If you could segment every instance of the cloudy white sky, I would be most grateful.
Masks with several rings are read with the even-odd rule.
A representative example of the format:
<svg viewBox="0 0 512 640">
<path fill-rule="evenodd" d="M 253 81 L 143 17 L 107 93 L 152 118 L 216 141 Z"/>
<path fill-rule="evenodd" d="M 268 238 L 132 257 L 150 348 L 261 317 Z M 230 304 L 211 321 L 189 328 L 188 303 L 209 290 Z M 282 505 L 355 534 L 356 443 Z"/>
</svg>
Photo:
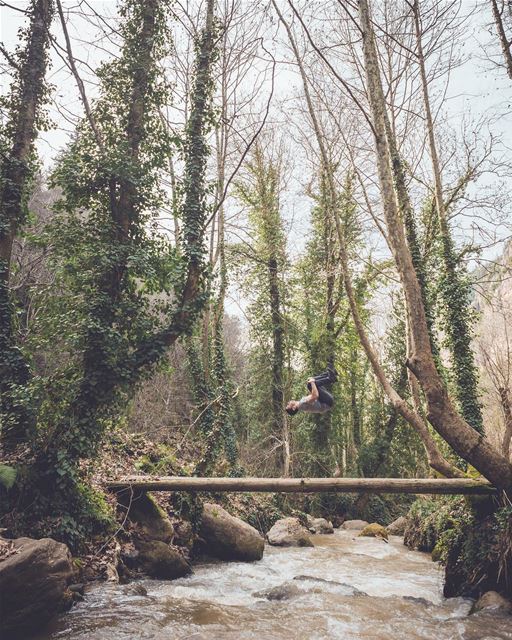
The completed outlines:
<svg viewBox="0 0 512 640">
<path fill-rule="evenodd" d="M 494 129 L 508 146 L 512 147 L 512 132 L 510 114 L 512 110 L 512 83 L 503 71 L 498 69 L 486 57 L 491 56 L 499 60 L 499 52 L 487 2 L 479 0 L 480 10 L 475 11 L 476 0 L 462 0 L 462 11 L 473 14 L 466 24 L 464 38 L 459 45 L 467 60 L 451 74 L 444 109 L 451 120 L 460 121 L 464 116 L 477 120 L 485 114 L 492 114 L 499 110 L 501 116 Z M 75 12 L 69 23 L 75 56 L 86 61 L 94 68 L 109 53 L 100 47 L 109 45 L 99 40 L 100 30 L 90 23 L 78 19 Z M 10 0 L 5 7 L 0 1 L 0 38 L 7 50 L 12 51 L 16 45 L 18 29 L 25 23 L 24 17 L 18 10 L 27 7 L 27 0 Z M 67 71 L 63 70 L 63 62 L 52 51 L 53 67 L 48 79 L 56 86 L 57 101 L 72 113 L 78 113 L 80 109 L 76 88 Z M 66 142 L 66 130 L 71 129 L 65 118 L 66 111 L 60 113 L 53 109 L 51 114 L 57 128 L 42 135 L 38 146 L 45 162 L 50 163 L 58 150 Z M 276 89 L 276 101 L 285 100 L 288 95 L 296 95 L 300 90 L 300 79 L 287 65 L 281 64 L 278 69 L 278 80 Z M 89 5 L 108 19 L 116 16 L 117 0 L 89 0 Z M 272 50 L 275 46 L 275 29 L 269 27 L 267 47 Z M 72 9 L 78 5 L 78 0 L 63 0 L 64 9 Z M 2 90 L 6 89 L 7 77 L 2 75 Z M 504 116 L 503 104 L 509 106 L 508 115 Z M 281 0 L 284 10 L 287 4 L 285 0 Z M 82 6 L 82 10 L 87 11 L 87 7 Z"/>
<path fill-rule="evenodd" d="M 461 122 L 487 120 L 495 138 L 512 162 L 512 81 L 489 58 L 500 59 L 488 1 L 479 0 L 480 9 L 475 11 L 475 0 L 462 0 L 462 12 L 472 15 L 466 23 L 459 47 L 466 61 L 451 73 L 442 110 L 443 115 L 457 129 Z M 50 109 L 50 115 L 55 127 L 39 137 L 37 146 L 45 167 L 49 167 L 58 152 L 65 144 L 73 128 L 72 121 L 82 110 L 74 82 L 58 56 L 52 51 L 52 67 L 48 80 L 55 86 L 54 99 Z M 94 68 L 109 55 L 113 48 L 101 33 L 103 24 L 92 17 L 90 21 L 81 20 L 73 10 L 81 3 L 81 10 L 87 11 L 87 3 L 113 25 L 118 3 L 114 0 L 91 0 L 87 2 L 76 0 L 63 0 L 64 9 L 71 12 L 69 26 L 75 57 Z M 305 171 L 301 151 L 292 149 L 290 177 L 287 190 L 283 199 L 283 214 L 287 227 L 290 253 L 296 254 L 302 249 L 309 227 L 310 200 L 304 195 Z M 301 94 L 301 81 L 294 68 L 285 62 L 291 58 L 284 45 L 284 34 L 279 32 L 276 21 L 268 24 L 268 32 L 263 34 L 265 48 L 275 52 L 278 59 L 275 96 L 271 117 L 286 133 L 287 121 L 286 106 L 291 99 Z M 7 50 L 12 51 L 16 47 L 18 30 L 24 23 L 24 17 L 18 10 L 27 6 L 27 0 L 9 0 L 4 7 L 0 1 L 0 39 Z M 2 78 L 1 91 L 8 90 L 6 74 Z M 505 239 L 510 231 L 504 227 L 500 232 Z M 287 9 L 287 0 L 281 0 L 283 12 Z M 94 96 L 94 85 L 88 87 L 89 95 Z M 87 67 L 81 64 L 82 73 L 87 77 Z M 244 302 L 233 300 L 233 309 Z M 493 248 L 488 255 L 494 255 L 501 249 Z M 59 30 L 57 22 L 52 29 L 56 34 Z"/>
</svg>

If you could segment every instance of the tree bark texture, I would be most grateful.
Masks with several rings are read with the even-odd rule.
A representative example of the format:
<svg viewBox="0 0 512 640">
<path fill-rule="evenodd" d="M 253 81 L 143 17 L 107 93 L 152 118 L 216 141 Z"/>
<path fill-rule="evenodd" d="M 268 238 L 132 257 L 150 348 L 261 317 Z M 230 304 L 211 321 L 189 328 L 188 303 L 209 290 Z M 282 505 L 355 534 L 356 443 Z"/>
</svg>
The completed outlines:
<svg viewBox="0 0 512 640">
<path fill-rule="evenodd" d="M 500 11 L 497 0 L 491 0 L 491 4 L 492 12 L 496 27 L 504 59 L 504 61 L 508 76 L 512 79 L 512 52 L 511 50 L 512 40 L 509 40 L 506 34 L 503 18 L 503 9 Z M 502 5 L 504 5 L 503 1 Z"/>
<path fill-rule="evenodd" d="M 413 353 L 407 364 L 416 376 L 425 394 L 428 410 L 428 419 L 440 435 L 451 445 L 453 449 L 499 488 L 512 489 L 512 465 L 492 447 L 485 437 L 475 431 L 457 412 L 437 371 L 433 357 L 421 291 L 405 236 L 397 205 L 390 162 L 390 152 L 386 134 L 385 117 L 385 103 L 380 76 L 377 53 L 367 0 L 359 0 L 360 22 L 363 39 L 363 50 L 368 93 L 374 128 L 377 163 L 384 212 L 388 229 L 388 235 L 396 265 L 403 284 L 411 333 Z"/>
<path fill-rule="evenodd" d="M 28 38 L 21 65 L 18 69 L 18 91 L 11 94 L 13 105 L 9 126 L 12 131 L 10 152 L 1 159 L 0 170 L 0 413 L 3 417 L 2 443 L 9 449 L 28 438 L 33 429 L 35 418 L 27 400 L 25 387 L 31 376 L 29 366 L 16 343 L 9 279 L 13 244 L 24 217 L 24 202 L 37 129 L 37 116 L 44 94 L 44 81 L 47 65 L 47 49 L 49 41 L 49 30 L 53 15 L 53 5 L 51 0 L 33 0 L 31 7 L 31 20 Z"/>
<path fill-rule="evenodd" d="M 241 478 L 219 477 L 214 478 L 184 477 L 173 477 L 127 476 L 105 482 L 104 486 L 110 490 L 117 491 L 130 488 L 147 491 L 187 491 L 256 492 L 312 493 L 325 492 L 356 493 L 364 492 L 375 493 L 396 493 L 461 495 L 493 495 L 497 492 L 488 482 L 469 479 L 402 479 L 380 478 L 255 478 L 251 477 Z"/>
<path fill-rule="evenodd" d="M 431 160 L 434 178 L 435 198 L 440 235 L 444 282 L 441 288 L 444 301 L 444 313 L 446 317 L 446 331 L 450 339 L 449 344 L 453 359 L 453 371 L 456 387 L 456 393 L 462 415 L 467 422 L 480 433 L 483 433 L 483 427 L 481 407 L 478 396 L 478 374 L 471 343 L 471 326 L 468 318 L 469 298 L 468 286 L 462 280 L 463 275 L 459 273 L 458 262 L 449 224 L 444 199 L 441 166 L 438 153 L 434 127 L 422 41 L 419 2 L 415 0 L 413 6 L 417 53 Z M 428 326 L 429 324 L 429 308 L 425 303 L 425 294 L 423 298 Z M 418 278 L 421 288 L 425 288 L 419 273 Z M 393 151 L 391 143 L 389 150 Z"/>
</svg>

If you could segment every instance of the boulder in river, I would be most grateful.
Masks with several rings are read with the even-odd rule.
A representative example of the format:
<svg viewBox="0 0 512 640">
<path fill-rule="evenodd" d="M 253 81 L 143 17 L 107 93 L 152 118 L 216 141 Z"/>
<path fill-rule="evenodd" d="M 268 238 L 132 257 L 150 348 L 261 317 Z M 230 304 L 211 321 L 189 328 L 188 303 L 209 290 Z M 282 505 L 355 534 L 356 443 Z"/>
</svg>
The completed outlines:
<svg viewBox="0 0 512 640">
<path fill-rule="evenodd" d="M 204 551 L 209 555 L 223 560 L 234 561 L 255 561 L 262 559 L 264 548 L 264 539 L 256 529 L 242 520 L 231 515 L 223 508 L 215 504 L 205 502 L 203 510 L 199 534 L 204 542 Z"/>
<path fill-rule="evenodd" d="M 281 585 L 251 594 L 255 597 L 265 598 L 269 600 L 287 600 L 295 596 L 301 595 L 304 591 L 299 588 L 295 583 L 288 582 Z"/>
<path fill-rule="evenodd" d="M 153 541 L 139 542 L 139 548 L 138 563 L 143 572 L 151 577 L 163 579 L 174 579 L 182 577 L 191 572 L 191 567 L 187 560 L 180 554 L 178 550 L 161 541 Z"/>
<path fill-rule="evenodd" d="M 129 595 L 140 596 L 144 597 L 148 596 L 147 590 L 141 583 L 135 582 L 124 587 L 123 592 L 124 594 Z"/>
<path fill-rule="evenodd" d="M 194 541 L 194 533 L 192 525 L 189 521 L 185 520 L 181 520 L 174 523 L 173 525 L 175 533 L 174 544 L 188 548 L 189 550 L 192 549 Z"/>
<path fill-rule="evenodd" d="M 334 534 L 334 528 L 331 522 L 323 518 L 314 518 L 308 515 L 307 520 L 308 527 L 311 532 L 317 534 Z"/>
<path fill-rule="evenodd" d="M 386 540 L 388 539 L 388 533 L 386 527 L 383 526 L 377 523 L 373 523 L 368 525 L 362 530 L 360 532 L 357 536 L 368 537 L 373 537 L 380 538 Z"/>
<path fill-rule="evenodd" d="M 155 498 L 148 492 L 143 492 L 134 496 L 126 505 L 129 509 L 129 517 L 131 521 L 136 523 L 141 527 L 145 539 L 150 540 L 157 540 L 166 543 L 170 543 L 173 539 L 175 531 L 169 518 L 165 512 L 158 504 Z"/>
<path fill-rule="evenodd" d="M 358 519 L 354 520 L 348 520 L 343 523 L 342 528 L 342 529 L 351 530 L 361 530 L 370 524 L 366 521 L 362 520 L 356 520 Z"/>
<path fill-rule="evenodd" d="M 71 556 L 66 545 L 49 538 L 37 540 L 29 538 L 20 538 L 10 541 L 2 541 L 10 546 L 9 555 L 0 560 L 0 637 L 8 639 L 25 638 L 31 631 L 41 628 L 58 612 L 70 606 L 73 598 L 68 586 L 72 580 L 74 573 Z"/>
<path fill-rule="evenodd" d="M 280 546 L 314 547 L 309 532 L 299 521 L 298 518 L 288 517 L 277 521 L 269 531 L 267 535 L 268 540 L 271 545 Z"/>
<path fill-rule="evenodd" d="M 401 516 L 395 520 L 390 524 L 386 527 L 388 534 L 393 535 L 403 536 L 408 522 L 407 518 L 405 516 Z"/>
<path fill-rule="evenodd" d="M 368 596 L 366 593 L 347 583 L 327 579 L 309 575 L 298 575 L 293 578 L 294 580 L 308 583 L 317 584 L 332 592 L 341 595 Z"/>
<path fill-rule="evenodd" d="M 471 613 L 476 613 L 480 611 L 495 611 L 506 614 L 512 614 L 512 602 L 495 591 L 488 591 L 481 596 L 472 607 Z"/>
</svg>

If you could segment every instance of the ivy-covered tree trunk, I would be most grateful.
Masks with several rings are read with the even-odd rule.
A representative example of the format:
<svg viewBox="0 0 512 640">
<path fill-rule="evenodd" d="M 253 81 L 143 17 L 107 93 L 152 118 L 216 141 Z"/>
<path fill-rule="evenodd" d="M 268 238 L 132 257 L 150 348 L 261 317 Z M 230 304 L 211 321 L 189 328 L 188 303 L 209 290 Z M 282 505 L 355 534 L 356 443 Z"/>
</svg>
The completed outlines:
<svg viewBox="0 0 512 640">
<path fill-rule="evenodd" d="M 356 451 L 359 451 L 362 442 L 361 421 L 361 414 L 359 404 L 358 393 L 357 358 L 357 351 L 353 346 L 350 351 L 350 361 L 351 365 L 350 370 L 350 399 L 353 440 Z"/>
<path fill-rule="evenodd" d="M 452 355 L 452 374 L 455 381 L 456 394 L 463 418 L 479 433 L 483 433 L 483 422 L 478 390 L 478 373 L 472 348 L 471 288 L 469 279 L 457 256 L 448 220 L 444 199 L 441 170 L 434 130 L 434 121 L 431 107 L 422 41 L 419 2 L 415 0 L 413 9 L 417 51 L 430 152 L 434 178 L 435 198 L 437 212 L 442 271 L 440 287 L 442 300 L 442 314 L 445 320 L 444 327 L 447 337 L 447 343 Z"/>
<path fill-rule="evenodd" d="M 430 299 L 426 271 L 425 261 L 421 251 L 415 214 L 410 197 L 406 179 L 406 174 L 403 161 L 400 155 L 395 134 L 392 128 L 386 110 L 385 117 L 386 134 L 388 142 L 398 206 L 403 220 L 407 241 L 421 291 L 431 343 L 434 355 L 438 357 L 438 347 L 434 332 L 434 313 Z"/>
<path fill-rule="evenodd" d="M 194 470 L 194 475 L 211 475 L 223 448 L 231 473 L 237 473 L 238 453 L 237 442 L 233 424 L 233 411 L 232 400 L 235 391 L 228 365 L 224 340 L 224 303 L 227 286 L 227 276 L 225 258 L 223 226 L 218 238 L 221 245 L 219 249 L 220 283 L 218 295 L 213 305 L 213 312 L 210 316 L 213 326 L 213 334 L 209 348 L 212 358 L 208 358 L 209 376 L 205 370 L 204 347 L 204 335 L 202 341 L 202 351 L 201 366 L 199 366 L 199 356 L 196 351 L 196 367 L 191 371 L 197 393 L 196 397 L 200 404 L 201 427 L 205 435 L 204 451 Z M 202 328 L 204 332 L 205 325 L 203 323 Z"/>
<path fill-rule="evenodd" d="M 271 408 L 267 426 L 271 433 L 276 452 L 275 465 L 283 475 L 288 475 L 290 469 L 288 424 L 284 406 L 286 338 L 284 273 L 287 262 L 286 253 L 286 243 L 280 211 L 281 167 L 282 153 L 279 148 L 275 159 L 264 148 L 261 138 L 255 144 L 251 160 L 247 163 L 248 179 L 237 184 L 238 199 L 248 207 L 252 236 L 250 278 L 256 299 L 252 308 L 254 319 L 252 327 L 266 337 L 261 347 L 265 352 L 261 354 L 269 364 L 265 377 L 267 387 L 256 390 L 260 401 Z M 274 142 L 270 137 L 268 144 L 272 146 Z"/>
<path fill-rule="evenodd" d="M 284 393 L 285 379 L 284 375 L 285 363 L 284 337 L 285 333 L 279 282 L 279 261 L 277 256 L 272 252 L 267 261 L 270 308 L 272 327 L 272 406 L 274 429 L 277 438 L 282 439 L 282 445 L 280 449 L 280 464 L 283 476 L 288 477 L 290 468 L 288 424 L 286 415 L 284 411 Z"/>
<path fill-rule="evenodd" d="M 384 210 L 392 252 L 403 284 L 412 338 L 413 354 L 408 363 L 423 389 L 427 401 L 429 421 L 443 438 L 451 445 L 456 452 L 476 468 L 498 488 L 512 489 L 512 465 L 463 419 L 454 407 L 436 367 L 432 352 L 422 295 L 400 218 L 395 195 L 385 124 L 385 104 L 372 25 L 367 0 L 359 0 L 360 17 L 366 78 L 374 131 L 378 171 Z"/>
<path fill-rule="evenodd" d="M 210 379 L 205 376 L 204 365 L 201 352 L 198 346 L 196 337 L 190 337 L 186 339 L 186 347 L 188 363 L 188 369 L 191 385 L 196 406 L 199 413 L 195 420 L 198 431 L 206 436 L 213 429 L 215 422 L 215 408 L 214 404 L 215 398 L 214 391 L 210 384 Z"/>
<path fill-rule="evenodd" d="M 212 224 L 212 243 L 211 260 L 212 268 L 218 261 L 219 283 L 218 294 L 213 306 L 213 355 L 211 376 L 218 391 L 219 401 L 217 420 L 220 435 L 222 436 L 224 451 L 231 473 L 238 473 L 238 447 L 233 422 L 233 397 L 235 390 L 227 359 L 224 338 L 224 311 L 226 294 L 228 289 L 228 269 L 226 258 L 225 211 L 223 200 L 225 188 L 226 138 L 226 78 L 224 77 L 221 84 L 222 117 L 220 125 L 217 129 L 217 167 L 216 202 L 218 225 L 217 245 L 215 254 L 216 261 L 213 256 L 213 237 L 215 229 Z M 206 339 L 210 328 L 206 325 Z"/>
<path fill-rule="evenodd" d="M 115 398 L 116 389 L 125 374 L 119 371 L 115 349 L 113 328 L 124 291 L 130 286 L 127 280 L 128 261 L 134 249 L 134 242 L 140 232 L 140 209 L 137 181 L 142 179 L 139 152 L 141 142 L 146 134 L 147 101 L 154 65 L 154 44 L 157 28 L 157 16 L 160 0 L 148 0 L 136 6 L 134 16 L 139 23 L 128 29 L 125 51 L 131 100 L 125 127 L 123 145 L 126 156 L 126 171 L 121 174 L 111 174 L 108 179 L 109 195 L 108 215 L 110 219 L 104 235 L 112 255 L 102 265 L 89 297 L 88 316 L 83 338 L 82 376 L 76 394 L 55 432 L 48 452 L 65 459 L 66 468 L 72 469 L 81 457 L 93 455 L 100 440 L 103 427 L 102 412 L 109 409 Z M 135 38 L 136 33 L 139 41 L 137 48 L 131 51 L 130 38 Z M 53 476 L 52 459 L 44 461 Z"/>
<path fill-rule="evenodd" d="M 208 208 L 207 204 L 206 169 L 209 154 L 206 133 L 210 127 L 213 116 L 211 106 L 214 83 L 212 69 L 216 57 L 215 41 L 215 0 L 207 0 L 205 24 L 197 43 L 195 71 L 190 101 L 190 113 L 185 132 L 184 153 L 183 204 L 181 208 L 182 228 L 182 238 L 180 244 L 180 251 L 185 261 L 184 276 L 176 290 L 177 303 L 168 323 L 162 330 L 143 339 L 133 353 L 127 356 L 125 365 L 134 371 L 139 371 L 155 363 L 166 349 L 174 344 L 178 338 L 190 332 L 196 320 L 208 300 L 208 276 L 205 258 L 204 234 Z"/>
<path fill-rule="evenodd" d="M 205 136 L 209 127 L 212 86 L 211 71 L 214 58 L 214 0 L 208 0 L 206 25 L 199 37 L 189 119 L 186 128 L 184 147 L 183 239 L 178 254 L 169 254 L 167 264 L 162 262 L 160 240 L 153 242 L 146 225 L 149 216 L 158 206 L 158 175 L 172 147 L 167 140 L 158 109 L 167 96 L 159 81 L 158 58 L 163 55 L 167 34 L 168 4 L 166 0 L 126 0 L 122 30 L 124 41 L 121 56 L 102 69 L 102 92 L 94 108 L 104 145 L 99 152 L 89 153 L 89 146 L 98 144 L 86 121 L 56 171 L 56 181 L 64 190 L 63 205 L 71 240 L 77 243 L 81 232 L 97 251 L 94 256 L 89 245 L 76 257 L 61 246 L 66 262 L 78 260 L 82 269 L 73 268 L 71 284 L 83 298 L 82 321 L 76 339 L 81 361 L 69 384 L 68 403 L 56 408 L 57 417 L 46 433 L 46 441 L 37 453 L 32 475 L 37 479 L 36 491 L 49 500 L 57 488 L 60 501 L 80 519 L 79 461 L 94 458 L 115 411 L 131 393 L 135 384 L 178 338 L 190 331 L 206 299 L 206 270 L 204 258 L 204 224 L 207 208 L 205 175 L 208 152 Z M 177 263 L 173 282 L 175 298 L 166 305 L 166 315 L 151 307 L 151 299 L 145 291 L 146 281 L 150 291 L 158 283 L 166 293 L 171 285 L 166 275 L 173 260 Z M 76 175 L 76 165 L 90 163 L 89 171 Z M 75 216 L 79 209 L 88 211 L 89 216 Z M 98 181 L 99 187 L 90 183 L 90 174 Z M 127 111 L 118 103 L 125 100 Z"/>
<path fill-rule="evenodd" d="M 223 448 L 230 467 L 234 468 L 238 459 L 236 440 L 231 420 L 231 402 L 232 387 L 230 383 L 224 349 L 222 330 L 222 321 L 215 325 L 218 332 L 213 337 L 212 359 L 211 359 L 213 375 L 206 376 L 202 354 L 202 350 L 198 346 L 198 341 L 189 338 L 188 351 L 190 376 L 199 413 L 196 419 L 199 431 L 202 435 L 202 453 L 194 468 L 194 476 L 214 475 L 215 467 Z"/>
<path fill-rule="evenodd" d="M 310 273 L 308 281 L 314 295 L 317 299 L 317 309 L 316 322 L 309 330 L 315 335 L 310 356 L 312 370 L 309 375 L 314 375 L 328 366 L 334 367 L 336 358 L 336 319 L 339 306 L 339 284 L 336 274 L 336 264 L 335 260 L 336 246 L 333 212 L 336 205 L 331 202 L 326 171 L 335 171 L 333 166 L 323 168 L 320 174 L 318 203 L 313 212 L 313 237 L 308 247 Z M 313 416 L 314 426 L 311 433 L 311 438 L 313 442 L 315 461 L 312 472 L 319 477 L 331 474 L 332 460 L 332 452 L 330 444 L 333 418 L 332 411 Z"/>
<path fill-rule="evenodd" d="M 284 411 L 285 363 L 285 330 L 282 297 L 281 271 L 283 264 L 283 249 L 282 240 L 279 236 L 281 232 L 281 224 L 279 210 L 279 203 L 278 182 L 280 178 L 278 169 L 274 180 L 264 185 L 265 177 L 265 170 L 262 149 L 258 146 L 255 154 L 258 172 L 258 187 L 261 200 L 261 214 L 263 218 L 262 231 L 262 240 L 265 245 L 265 254 L 268 300 L 270 315 L 272 343 L 271 364 L 271 378 L 272 430 L 277 440 L 282 442 L 279 448 L 278 464 L 284 477 L 289 475 L 290 462 L 289 457 L 289 441 L 287 417 Z M 274 169 L 270 168 L 271 174 Z"/>
<path fill-rule="evenodd" d="M 29 183 L 32 172 L 31 163 L 34 159 L 34 143 L 38 129 L 39 110 L 44 99 L 45 87 L 44 82 L 48 59 L 47 54 L 49 39 L 49 31 L 54 9 L 52 0 L 32 0 L 30 7 L 30 24 L 27 34 L 27 44 L 18 56 L 16 73 L 9 96 L 8 119 L 1 132 L 0 142 L 2 153 L 0 164 L 0 437 L 4 448 L 9 449 L 31 437 L 35 423 L 35 414 L 27 387 L 31 375 L 29 366 L 16 340 L 14 321 L 14 311 L 10 295 L 9 280 L 13 245 L 17 234 L 25 218 Z"/>
</svg>

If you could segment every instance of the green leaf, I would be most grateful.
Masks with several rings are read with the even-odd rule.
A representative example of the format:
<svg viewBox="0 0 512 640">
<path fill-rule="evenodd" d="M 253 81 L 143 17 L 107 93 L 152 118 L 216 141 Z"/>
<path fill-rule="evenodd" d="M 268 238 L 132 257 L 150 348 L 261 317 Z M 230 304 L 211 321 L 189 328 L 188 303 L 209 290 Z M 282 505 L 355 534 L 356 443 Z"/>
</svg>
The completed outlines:
<svg viewBox="0 0 512 640">
<path fill-rule="evenodd" d="M 0 484 L 4 486 L 8 491 L 14 485 L 16 478 L 17 472 L 15 468 L 2 464 L 0 464 Z"/>
</svg>

